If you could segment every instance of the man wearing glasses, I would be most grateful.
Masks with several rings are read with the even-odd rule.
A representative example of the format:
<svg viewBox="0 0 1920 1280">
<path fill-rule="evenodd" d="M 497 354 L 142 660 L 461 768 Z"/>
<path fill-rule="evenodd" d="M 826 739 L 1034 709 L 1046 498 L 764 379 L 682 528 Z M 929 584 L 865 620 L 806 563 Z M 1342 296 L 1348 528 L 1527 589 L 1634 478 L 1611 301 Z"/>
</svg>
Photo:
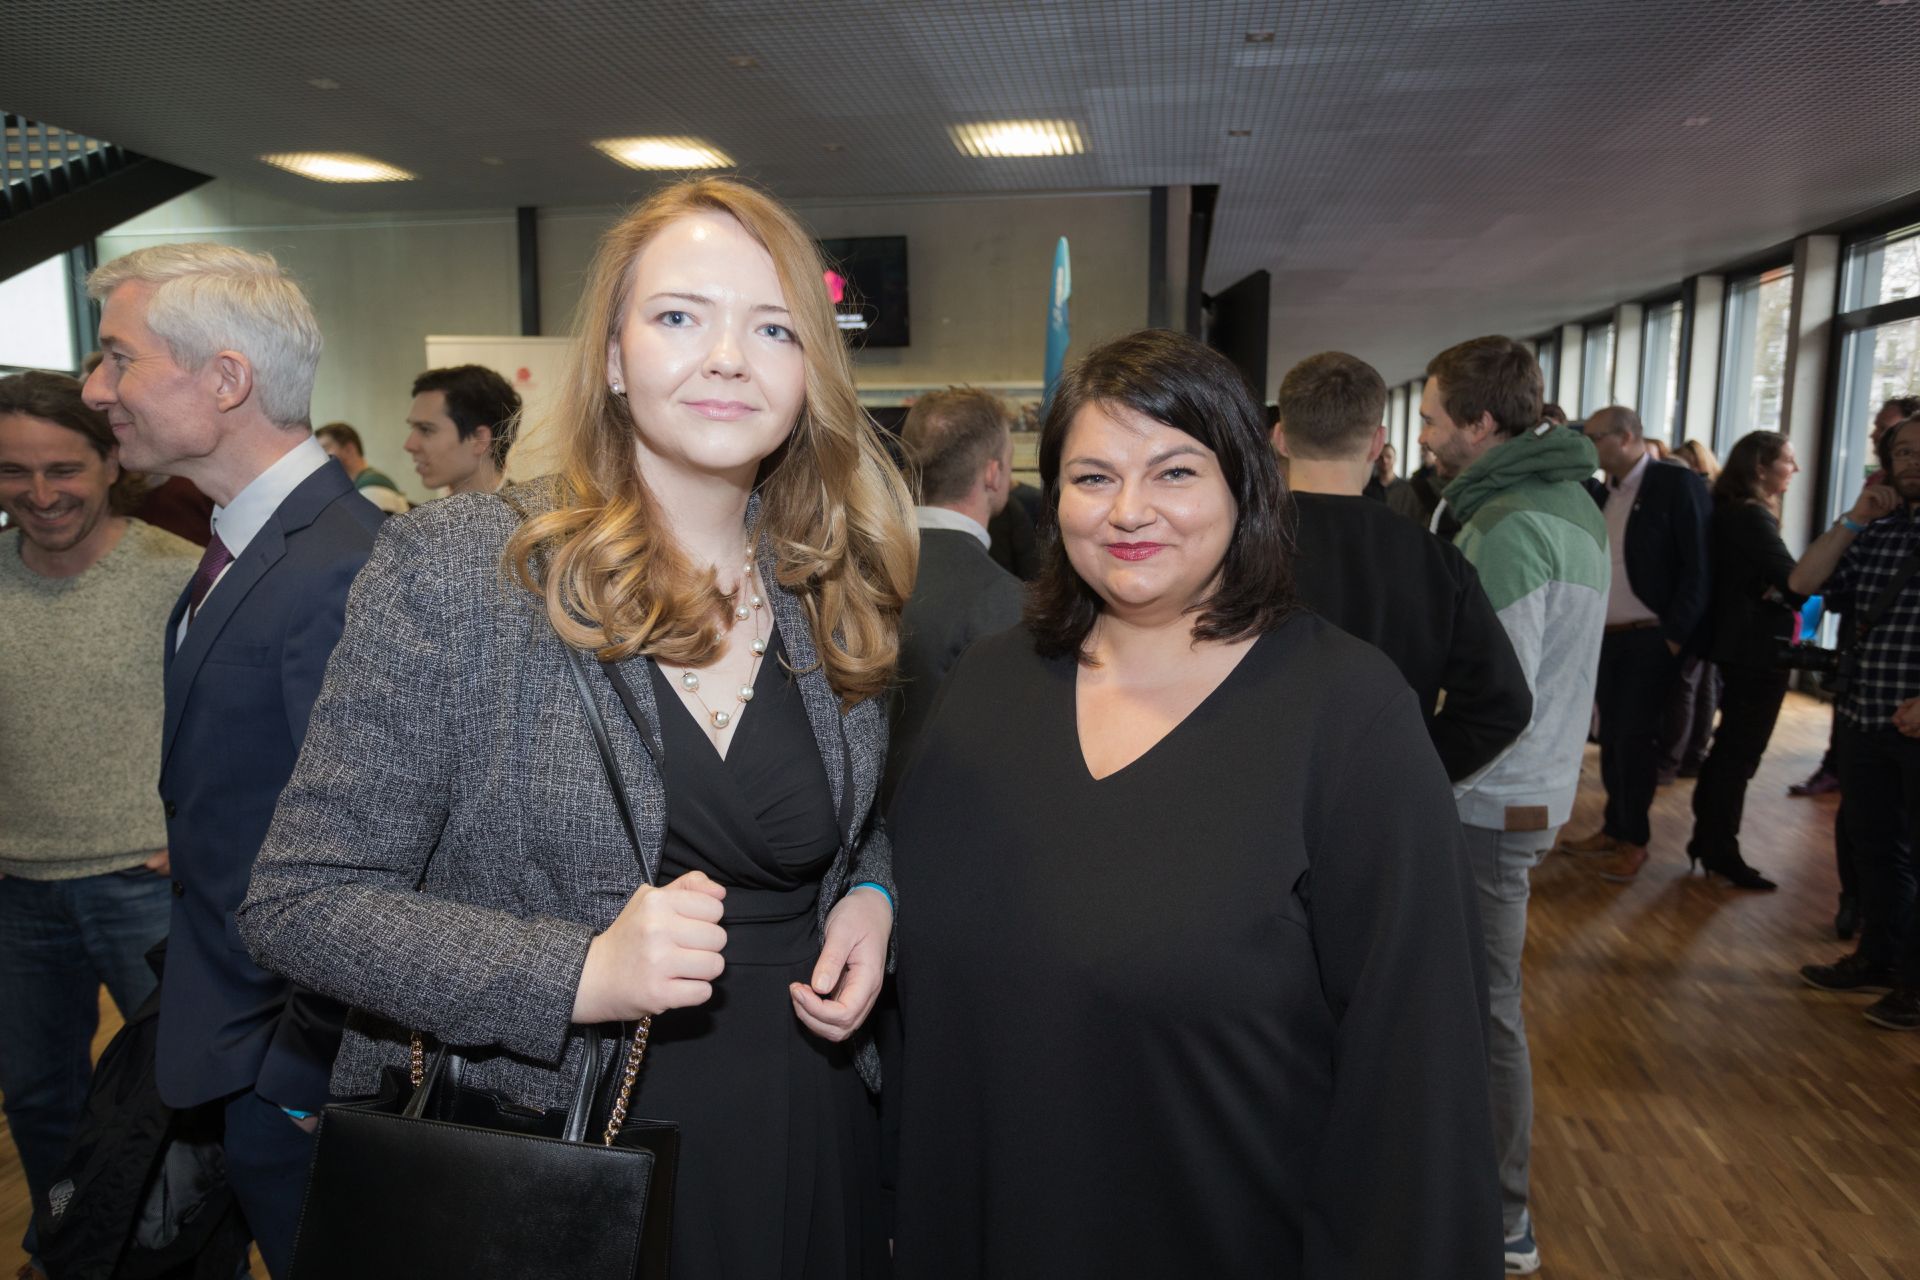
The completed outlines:
<svg viewBox="0 0 1920 1280">
<path fill-rule="evenodd" d="M 1822 592 L 1856 629 L 1850 684 L 1839 700 L 1836 741 L 1846 833 L 1862 870 L 1862 928 L 1859 949 L 1833 964 L 1804 966 L 1799 972 L 1808 984 L 1829 991 L 1889 992 L 1864 1011 L 1868 1021 L 1893 1030 L 1920 1030 L 1920 926 L 1915 919 L 1914 832 L 1920 828 L 1920 415 L 1896 423 L 1876 442 L 1885 483 L 1869 483 L 1846 515 L 1811 544 L 1788 580 L 1793 591 Z"/>
</svg>

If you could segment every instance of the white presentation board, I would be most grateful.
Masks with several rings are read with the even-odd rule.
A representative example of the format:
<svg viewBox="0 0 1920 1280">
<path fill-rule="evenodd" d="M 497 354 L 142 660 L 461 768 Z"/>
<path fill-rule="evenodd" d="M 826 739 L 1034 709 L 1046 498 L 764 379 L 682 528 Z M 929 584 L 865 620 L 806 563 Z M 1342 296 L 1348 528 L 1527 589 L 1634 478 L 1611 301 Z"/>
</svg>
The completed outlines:
<svg viewBox="0 0 1920 1280">
<path fill-rule="evenodd" d="M 523 400 L 521 431 L 508 458 L 507 477 L 518 482 L 557 470 L 559 459 L 547 413 L 563 375 L 570 339 L 563 337 L 429 335 L 426 339 L 427 369 L 476 364 L 495 370 L 512 384 Z"/>
</svg>

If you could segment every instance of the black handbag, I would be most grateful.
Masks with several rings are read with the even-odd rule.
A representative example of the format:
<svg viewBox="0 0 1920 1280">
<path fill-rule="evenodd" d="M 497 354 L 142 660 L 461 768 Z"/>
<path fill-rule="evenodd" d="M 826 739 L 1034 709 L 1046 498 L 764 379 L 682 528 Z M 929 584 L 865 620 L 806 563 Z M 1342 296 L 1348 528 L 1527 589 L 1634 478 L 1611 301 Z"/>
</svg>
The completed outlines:
<svg viewBox="0 0 1920 1280">
<path fill-rule="evenodd" d="M 668 1265 L 679 1135 L 676 1124 L 627 1118 L 627 1106 L 647 1048 L 651 1017 L 638 1021 L 623 1063 L 618 1057 L 619 1040 L 587 1027 L 586 1058 L 572 1103 L 565 1112 L 526 1109 L 461 1083 L 466 1060 L 442 1045 L 429 1058 L 419 1034 L 413 1035 L 408 1076 L 390 1070 L 382 1094 L 368 1101 L 330 1105 L 323 1111 L 295 1245 L 293 1280 L 422 1280 L 426 1277 L 503 1280 L 582 1276 L 664 1280 Z M 622 821 L 646 876 L 645 861 L 602 718 L 587 686 L 583 662 L 569 647 L 568 658 Z M 615 1074 L 613 1099 L 596 1142 L 588 1138 L 600 1083 Z"/>
</svg>

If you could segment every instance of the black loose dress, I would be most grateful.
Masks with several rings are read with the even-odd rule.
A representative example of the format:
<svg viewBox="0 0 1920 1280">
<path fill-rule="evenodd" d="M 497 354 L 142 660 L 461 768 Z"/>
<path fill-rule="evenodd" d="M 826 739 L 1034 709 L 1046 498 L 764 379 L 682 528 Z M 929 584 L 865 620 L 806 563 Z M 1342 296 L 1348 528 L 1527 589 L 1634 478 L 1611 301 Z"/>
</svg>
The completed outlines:
<svg viewBox="0 0 1920 1280">
<path fill-rule="evenodd" d="M 754 681 L 755 699 L 739 720 L 724 760 L 659 667 L 650 664 L 660 716 L 667 814 L 659 883 L 698 869 L 724 885 L 725 968 L 708 1003 L 656 1016 L 633 1113 L 677 1122 L 682 1130 L 670 1266 L 675 1280 L 842 1278 L 886 1275 L 886 1231 L 880 1215 L 876 1113 L 845 1044 L 825 1043 L 798 1023 L 787 984 L 809 981 L 820 949 L 813 932 L 820 880 L 838 849 L 837 819 L 819 749 L 776 633 Z M 706 693 L 712 706 L 738 710 L 730 689 Z"/>
<path fill-rule="evenodd" d="M 890 813 L 902 905 L 897 975 L 904 1032 L 895 1268 L 900 1277 L 1291 1277 L 1455 1280 L 1500 1274 L 1501 1232 L 1484 1050 L 1485 983 L 1469 873 L 1449 786 L 1404 680 L 1380 653 L 1306 613 L 1257 640 L 1222 684 L 1150 751 L 1104 780 L 1089 775 L 1077 740 L 1075 663 L 1038 657 L 1024 628 L 980 642 L 953 671 Z"/>
</svg>

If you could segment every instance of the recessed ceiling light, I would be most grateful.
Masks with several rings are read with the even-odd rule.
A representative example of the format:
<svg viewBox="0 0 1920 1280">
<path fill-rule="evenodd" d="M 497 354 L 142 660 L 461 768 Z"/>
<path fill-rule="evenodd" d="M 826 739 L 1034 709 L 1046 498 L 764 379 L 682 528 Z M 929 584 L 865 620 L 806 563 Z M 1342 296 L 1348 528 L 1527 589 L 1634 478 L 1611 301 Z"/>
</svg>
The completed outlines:
<svg viewBox="0 0 1920 1280">
<path fill-rule="evenodd" d="M 1075 155 L 1084 152 L 1085 146 L 1077 125 L 1069 121 L 999 121 L 951 126 L 949 132 L 957 148 L 965 154 L 976 157 L 1035 157 Z"/>
<path fill-rule="evenodd" d="M 726 60 L 729 66 L 736 69 L 751 69 L 756 68 L 760 65 L 759 60 L 756 56 L 748 54 L 737 54 L 735 55 L 728 55 Z"/>
<path fill-rule="evenodd" d="M 1246 138 L 1251 136 L 1253 130 L 1244 128 L 1228 129 L 1228 136 L 1234 138 Z"/>
<path fill-rule="evenodd" d="M 823 144 L 823 151 L 835 154 L 844 153 L 847 149 L 845 143 L 833 142 Z"/>
<path fill-rule="evenodd" d="M 1711 117 L 1705 116 L 1692 116 L 1687 118 L 1683 122 L 1683 127 L 1690 128 L 1696 128 L 1704 126 L 1710 123 Z"/>
<path fill-rule="evenodd" d="M 403 169 L 360 155 L 348 153 L 279 153 L 260 156 L 262 161 L 311 180 L 336 183 L 362 183 L 412 180 L 416 175 Z"/>
<path fill-rule="evenodd" d="M 503 159 L 497 156 L 484 156 L 480 158 L 482 164 L 494 167 L 503 167 L 505 163 Z"/>
<path fill-rule="evenodd" d="M 341 87 L 339 82 L 326 77 L 308 78 L 307 83 L 314 88 L 322 90 L 336 90 Z"/>
<path fill-rule="evenodd" d="M 1272 30 L 1248 31 L 1243 38 L 1246 44 L 1271 44 L 1275 42 L 1276 32 Z"/>
<path fill-rule="evenodd" d="M 698 139 L 687 137 L 631 137 L 596 140 L 591 145 L 614 160 L 631 168 L 646 170 L 686 170 L 730 167 L 734 162 L 729 156 Z"/>
</svg>

